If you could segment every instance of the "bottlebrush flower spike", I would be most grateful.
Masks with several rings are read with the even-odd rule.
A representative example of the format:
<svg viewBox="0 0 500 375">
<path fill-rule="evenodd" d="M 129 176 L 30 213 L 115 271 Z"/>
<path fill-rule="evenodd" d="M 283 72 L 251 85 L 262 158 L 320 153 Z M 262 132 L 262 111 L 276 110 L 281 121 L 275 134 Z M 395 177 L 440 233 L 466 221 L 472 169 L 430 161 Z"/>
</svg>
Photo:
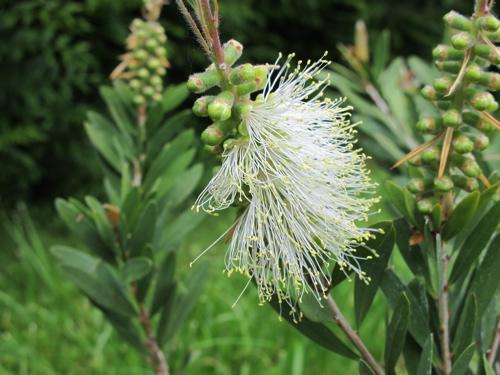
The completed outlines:
<svg viewBox="0 0 500 375">
<path fill-rule="evenodd" d="M 194 207 L 212 213 L 238 203 L 246 207 L 232 228 L 232 237 L 226 259 L 226 268 L 229 274 L 236 271 L 255 279 L 261 303 L 270 300 L 274 295 L 293 306 L 305 293 L 312 292 L 319 301 L 324 297 L 330 282 L 327 266 L 333 260 L 343 267 L 351 268 L 362 278 L 367 278 L 360 268 L 356 248 L 372 235 L 369 229 L 357 227 L 355 223 L 366 219 L 371 205 L 377 199 L 373 197 L 373 187 L 365 167 L 365 154 L 353 147 L 354 125 L 350 124 L 350 107 L 343 107 L 343 99 L 332 100 L 323 98 L 323 91 L 328 83 L 326 79 L 314 81 L 329 62 L 323 59 L 302 66 L 301 61 L 293 71 L 290 64 L 293 54 L 271 75 L 263 92 L 256 100 L 240 126 L 246 127 L 247 136 L 235 140 L 225 149 L 221 168 L 198 198 Z"/>
</svg>

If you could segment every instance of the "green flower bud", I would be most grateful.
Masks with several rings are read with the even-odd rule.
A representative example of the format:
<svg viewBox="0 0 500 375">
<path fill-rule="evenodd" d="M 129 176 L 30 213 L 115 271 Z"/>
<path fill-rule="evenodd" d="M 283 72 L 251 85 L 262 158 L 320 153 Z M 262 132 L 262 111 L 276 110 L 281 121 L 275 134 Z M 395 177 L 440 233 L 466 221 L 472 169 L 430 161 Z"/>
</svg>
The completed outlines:
<svg viewBox="0 0 500 375">
<path fill-rule="evenodd" d="M 141 28 L 143 26 L 144 22 L 144 21 L 138 18 L 136 19 L 134 19 L 131 25 L 131 28 L 135 30 Z"/>
<path fill-rule="evenodd" d="M 154 52 L 156 56 L 161 57 L 166 57 L 167 55 L 167 51 L 165 47 L 160 47 L 162 46 L 158 47 L 157 47 Z"/>
<path fill-rule="evenodd" d="M 218 145 L 212 146 L 207 144 L 205 145 L 204 146 L 204 150 L 208 153 L 212 155 L 220 155 L 222 152 L 222 148 Z"/>
<path fill-rule="evenodd" d="M 441 94 L 437 92 L 435 88 L 429 85 L 427 85 L 423 87 L 421 91 L 421 95 L 426 99 L 430 101 L 433 101 L 438 99 L 443 96 Z"/>
<path fill-rule="evenodd" d="M 164 76 L 166 73 L 166 69 L 162 66 L 161 66 L 156 69 L 156 74 L 158 74 L 160 76 Z"/>
<path fill-rule="evenodd" d="M 489 146 L 490 142 L 489 137 L 484 134 L 480 133 L 474 137 L 474 150 L 479 152 L 484 150 Z"/>
<path fill-rule="evenodd" d="M 162 94 L 157 92 L 157 94 L 156 92 L 153 96 L 153 100 L 156 102 L 160 102 L 161 101 L 163 97 Z"/>
<path fill-rule="evenodd" d="M 495 92 L 500 90 L 500 74 L 496 73 L 486 73 L 484 76 L 487 81 L 487 85 L 489 90 Z M 482 80 L 481 83 L 483 83 Z"/>
<path fill-rule="evenodd" d="M 458 50 L 464 50 L 472 46 L 473 42 L 472 36 L 469 33 L 465 32 L 459 32 L 451 37 L 451 42 L 454 48 Z"/>
<path fill-rule="evenodd" d="M 455 138 L 453 141 L 454 150 L 459 153 L 463 154 L 471 152 L 474 148 L 474 144 L 472 140 L 466 136 L 462 134 Z"/>
<path fill-rule="evenodd" d="M 425 214 L 430 214 L 432 211 L 433 207 L 432 202 L 428 199 L 422 199 L 417 202 L 417 209 L 420 213 Z"/>
<path fill-rule="evenodd" d="M 491 41 L 494 43 L 500 42 L 500 30 L 498 30 L 494 32 L 486 32 L 486 37 Z"/>
<path fill-rule="evenodd" d="M 224 150 L 228 150 L 232 148 L 236 145 L 237 141 L 237 140 L 233 138 L 229 138 L 225 140 L 223 144 L 223 148 Z"/>
<path fill-rule="evenodd" d="M 146 79 L 149 78 L 150 74 L 148 70 L 146 68 L 142 68 L 137 72 L 137 76 L 142 79 Z"/>
<path fill-rule="evenodd" d="M 475 160 L 469 160 L 471 159 L 464 161 L 466 162 L 462 164 L 461 169 L 466 176 L 473 177 L 478 177 L 482 175 L 482 173 L 481 169 Z"/>
<path fill-rule="evenodd" d="M 195 101 L 192 108 L 193 113 L 197 116 L 202 117 L 207 117 L 208 115 L 208 106 L 215 98 L 215 96 L 202 96 Z"/>
<path fill-rule="evenodd" d="M 500 26 L 500 23 L 497 18 L 492 15 L 488 15 L 478 18 L 477 23 L 479 27 L 485 30 L 490 32 L 494 32 L 497 31 Z"/>
<path fill-rule="evenodd" d="M 450 177 L 446 176 L 442 176 L 434 179 L 434 185 L 436 189 L 440 192 L 448 192 L 452 189 L 454 185 L 453 182 Z"/>
<path fill-rule="evenodd" d="M 154 39 L 148 39 L 145 44 L 146 48 L 150 50 L 150 51 L 154 51 L 159 45 L 158 41 Z"/>
<path fill-rule="evenodd" d="M 471 64 L 466 70 L 465 76 L 470 80 L 474 82 L 478 82 L 480 80 L 482 72 L 481 68 L 476 64 Z"/>
<path fill-rule="evenodd" d="M 258 90 L 256 82 L 254 81 L 243 83 L 236 86 L 237 95 L 240 96 L 244 96 L 249 94 Z"/>
<path fill-rule="evenodd" d="M 255 79 L 255 68 L 250 64 L 243 64 L 233 69 L 230 74 L 230 80 L 233 84 L 237 85 L 242 83 L 246 83 L 249 81 L 254 81 Z"/>
<path fill-rule="evenodd" d="M 249 134 L 248 131 L 245 120 L 244 122 L 243 120 L 238 126 L 238 133 L 244 137 L 248 137 Z"/>
<path fill-rule="evenodd" d="M 191 91 L 195 93 L 202 93 L 213 87 L 217 86 L 220 82 L 220 78 L 219 73 L 215 70 L 208 70 L 204 72 L 192 74 L 189 78 L 187 84 L 187 88 Z"/>
<path fill-rule="evenodd" d="M 260 90 L 264 88 L 267 82 L 269 68 L 265 65 L 260 65 L 255 67 L 255 76 L 256 74 L 255 81 L 257 86 L 257 90 Z"/>
<path fill-rule="evenodd" d="M 479 184 L 478 182 L 475 178 L 462 176 L 460 175 L 453 175 L 451 177 L 453 181 L 454 185 L 468 192 L 476 191 L 479 190 Z"/>
<path fill-rule="evenodd" d="M 232 39 L 225 43 L 223 48 L 224 50 L 224 57 L 225 63 L 227 66 L 231 66 L 240 58 L 242 54 L 243 48 L 242 44 L 237 41 L 233 39 Z"/>
<path fill-rule="evenodd" d="M 424 191 L 432 186 L 432 179 L 426 178 L 427 179 L 421 178 L 412 178 L 408 184 L 407 187 L 409 191 L 415 194 L 424 192 Z"/>
<path fill-rule="evenodd" d="M 497 49 L 492 47 L 487 44 L 476 44 L 474 47 L 474 51 L 476 55 L 486 59 L 496 65 L 500 64 L 500 54 Z"/>
<path fill-rule="evenodd" d="M 439 70 L 450 73 L 457 73 L 460 71 L 462 63 L 457 61 L 436 61 L 436 66 Z"/>
<path fill-rule="evenodd" d="M 140 95 L 135 95 L 137 96 L 134 96 L 133 100 L 134 104 L 139 105 L 144 105 L 146 100 L 145 100 L 144 96 Z"/>
<path fill-rule="evenodd" d="M 140 80 L 136 79 L 131 79 L 129 83 L 129 85 L 132 89 L 137 91 L 138 90 L 141 88 L 142 84 Z"/>
<path fill-rule="evenodd" d="M 450 109 L 443 114 L 443 122 L 444 126 L 453 128 L 457 129 L 462 122 L 462 120 L 461 113 L 454 109 Z"/>
<path fill-rule="evenodd" d="M 240 102 L 234 106 L 234 112 L 237 119 L 241 120 L 245 119 L 248 114 L 249 114 L 253 107 L 254 106 L 250 103 Z"/>
<path fill-rule="evenodd" d="M 163 82 L 162 78 L 156 75 L 152 76 L 150 79 L 151 86 L 152 85 L 157 88 L 158 87 L 162 87 L 163 83 Z"/>
<path fill-rule="evenodd" d="M 147 61 L 147 65 L 149 68 L 154 70 L 161 66 L 161 63 L 159 59 L 155 58 L 152 58 Z"/>
<path fill-rule="evenodd" d="M 455 11 L 450 11 L 450 12 L 446 14 L 443 18 L 445 22 L 453 28 L 465 31 L 471 31 L 472 29 L 472 21 L 468 18 L 462 15 Z"/>
<path fill-rule="evenodd" d="M 422 163 L 423 162 L 426 164 L 431 164 L 435 162 L 440 159 L 439 158 L 440 150 L 436 147 L 435 146 L 431 146 L 423 151 L 421 154 Z"/>
<path fill-rule="evenodd" d="M 488 92 L 477 93 L 471 100 L 471 103 L 474 108 L 479 111 L 494 111 L 498 108 L 498 104 L 495 100 L 492 94 Z"/>
<path fill-rule="evenodd" d="M 208 106 L 208 115 L 215 121 L 225 121 L 231 117 L 231 113 L 232 107 L 234 103 L 234 94 L 230 91 L 222 91 Z"/>
<path fill-rule="evenodd" d="M 224 132 L 215 125 L 213 124 L 209 126 L 202 132 L 201 137 L 202 142 L 206 144 L 207 145 L 213 146 L 217 145 L 223 140 L 224 136 Z"/>
<path fill-rule="evenodd" d="M 141 61 L 147 60 L 148 54 L 145 50 L 141 49 L 140 49 L 133 51 L 133 57 L 138 60 Z"/>
<path fill-rule="evenodd" d="M 142 91 L 143 95 L 147 97 L 152 97 L 155 93 L 156 92 L 154 88 L 150 86 L 145 86 Z"/>
<path fill-rule="evenodd" d="M 430 134 L 434 133 L 442 127 L 442 120 L 441 118 L 429 117 L 424 117 L 419 120 L 416 125 L 416 130 L 424 134 Z"/>
<path fill-rule="evenodd" d="M 441 93 L 444 93 L 448 91 L 453 83 L 452 79 L 449 77 L 442 77 L 434 80 L 433 86 L 435 90 Z"/>
<path fill-rule="evenodd" d="M 457 50 L 449 46 L 448 46 L 441 44 L 434 48 L 434 49 L 432 53 L 434 58 L 434 59 L 443 61 L 444 60 L 462 60 L 464 57 L 464 51 Z"/>
</svg>

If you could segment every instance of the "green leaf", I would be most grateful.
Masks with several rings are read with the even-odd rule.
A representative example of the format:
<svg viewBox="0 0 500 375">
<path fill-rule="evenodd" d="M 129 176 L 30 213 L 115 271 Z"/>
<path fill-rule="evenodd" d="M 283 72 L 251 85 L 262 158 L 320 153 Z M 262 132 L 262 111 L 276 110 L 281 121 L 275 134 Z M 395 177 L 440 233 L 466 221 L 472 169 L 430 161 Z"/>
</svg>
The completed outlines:
<svg viewBox="0 0 500 375">
<path fill-rule="evenodd" d="M 409 330 L 417 343 L 423 346 L 430 333 L 428 321 L 428 314 L 425 310 L 425 308 L 407 287 L 403 283 L 395 273 L 388 269 L 385 272 L 381 285 L 381 289 L 389 303 L 390 306 L 394 308 L 397 304 L 401 295 L 405 292 L 410 302 Z"/>
<path fill-rule="evenodd" d="M 484 257 L 484 258 L 478 268 L 471 285 L 471 293 L 475 294 L 477 298 L 477 303 L 478 319 L 480 319 L 496 292 L 497 293 L 500 286 L 500 277 L 498 277 L 498 271 L 500 268 L 500 233 L 491 242 Z"/>
<path fill-rule="evenodd" d="M 170 174 L 169 170 L 173 170 L 173 174 L 177 172 L 171 165 L 178 160 L 187 152 L 194 152 L 188 148 L 192 145 L 194 138 L 194 133 L 190 130 L 186 130 L 174 139 L 172 142 L 165 145 L 162 150 L 153 162 L 150 168 L 147 170 L 144 183 L 145 190 L 150 190 L 152 186 L 156 184 L 159 177 L 163 178 L 168 174 L 172 180 L 175 175 Z"/>
<path fill-rule="evenodd" d="M 391 181 L 387 181 L 384 186 L 386 191 L 385 197 L 387 198 L 401 216 L 404 216 L 407 220 L 411 222 L 408 212 L 406 208 L 404 189 L 403 189 L 393 182 Z"/>
<path fill-rule="evenodd" d="M 461 247 L 458 255 L 453 267 L 450 278 L 452 284 L 467 274 L 469 270 L 475 263 L 495 232 L 497 227 L 500 222 L 500 202 L 497 202 L 481 219 L 470 233 Z"/>
<path fill-rule="evenodd" d="M 167 112 L 171 111 L 177 108 L 181 104 L 185 101 L 189 94 L 189 92 L 185 83 L 181 83 L 177 85 L 169 85 L 166 89 L 162 99 L 162 106 L 164 111 Z"/>
<path fill-rule="evenodd" d="M 91 214 L 91 218 L 92 218 L 98 233 L 102 240 L 113 252 L 118 253 L 118 250 L 116 246 L 115 236 L 110 222 L 102 205 L 98 200 L 91 196 L 86 196 L 85 201 L 90 209 Z"/>
<path fill-rule="evenodd" d="M 460 232 L 466 225 L 470 219 L 474 214 L 478 205 L 480 196 L 479 192 L 473 192 L 468 195 L 456 206 L 448 220 L 445 224 L 442 231 L 443 240 L 447 241 Z"/>
<path fill-rule="evenodd" d="M 366 243 L 366 247 L 376 252 L 377 256 L 368 261 L 364 262 L 363 268 L 370 280 L 368 285 L 357 277 L 355 281 L 354 298 L 357 325 L 359 326 L 363 320 L 371 305 L 378 289 L 388 263 L 394 244 L 394 230 L 392 222 L 382 222 L 372 227 L 383 229 L 384 234 L 377 234 L 375 239 L 371 239 Z"/>
<path fill-rule="evenodd" d="M 433 348 L 433 335 L 431 334 L 427 339 L 423 347 L 421 356 L 419 361 L 416 375 L 432 375 Z"/>
<path fill-rule="evenodd" d="M 477 304 L 475 295 L 473 293 L 468 296 L 465 306 L 462 311 L 457 329 L 456 329 L 452 345 L 452 353 L 460 353 L 464 351 L 467 346 L 474 342 L 474 335 L 477 319 Z"/>
<path fill-rule="evenodd" d="M 107 126 L 98 125 L 100 115 L 91 112 L 88 116 L 90 121 L 85 123 L 84 126 L 87 135 L 94 146 L 108 163 L 117 171 L 119 171 L 124 160 L 122 160 L 120 154 L 111 141 L 118 136 L 115 130 Z M 104 121 L 102 116 L 101 121 Z"/>
<path fill-rule="evenodd" d="M 152 261 L 145 257 L 138 257 L 128 260 L 122 267 L 121 272 L 122 278 L 124 282 L 129 283 L 139 280 L 151 272 L 153 265 Z"/>
<path fill-rule="evenodd" d="M 385 365 L 386 371 L 390 374 L 395 374 L 394 370 L 398 359 L 403 350 L 409 321 L 409 309 L 410 311 L 409 301 L 406 295 L 402 293 L 400 300 L 394 310 L 393 315 L 387 329 L 385 348 Z"/>
<path fill-rule="evenodd" d="M 133 347 L 141 353 L 146 354 L 146 348 L 143 342 L 141 335 L 142 330 L 139 324 L 137 319 L 126 317 L 122 315 L 114 313 L 108 310 L 103 310 L 104 314 L 116 330 L 121 337 Z"/>
<path fill-rule="evenodd" d="M 362 360 L 361 359 L 358 363 L 358 367 L 359 373 L 361 375 L 375 375 L 375 374 L 367 364 Z"/>
<path fill-rule="evenodd" d="M 485 375 L 497 375 L 497 374 L 488 361 L 489 360 L 485 357 L 487 356 L 483 356 L 482 358 L 483 366 L 485 371 Z"/>
<path fill-rule="evenodd" d="M 409 66 L 416 77 L 421 83 L 428 84 L 432 84 L 435 78 L 440 77 L 440 72 L 436 69 L 420 58 L 415 56 L 410 56 L 407 61 Z"/>
<path fill-rule="evenodd" d="M 299 304 L 300 309 L 304 314 L 307 318 L 314 322 L 322 322 L 331 321 L 331 314 L 328 309 L 327 309 L 316 299 L 312 293 L 306 293 L 302 298 Z"/>
<path fill-rule="evenodd" d="M 378 34 L 374 42 L 373 53 L 373 61 L 371 71 L 373 76 L 377 79 L 389 61 L 390 55 L 390 34 L 388 30 L 384 30 Z"/>
<path fill-rule="evenodd" d="M 72 281 L 91 299 L 98 305 L 119 314 L 127 316 L 134 316 L 136 312 L 134 307 L 130 302 L 125 293 L 126 287 L 119 281 L 106 264 L 101 261 L 73 248 L 62 246 L 57 246 L 52 249 L 53 254 L 60 262 L 63 270 L 67 273 L 67 277 Z"/>
<path fill-rule="evenodd" d="M 188 110 L 181 111 L 170 117 L 163 123 L 148 141 L 147 146 L 147 160 L 154 160 L 162 149 L 166 143 L 168 143 L 175 134 L 184 129 L 188 121 L 192 116 L 191 110 L 187 109 Z"/>
<path fill-rule="evenodd" d="M 158 238 L 154 238 L 158 248 L 167 249 L 175 249 L 192 230 L 196 228 L 205 217 L 205 214 L 192 212 L 193 211 L 186 211 L 176 217 L 165 230 L 158 234 Z"/>
<path fill-rule="evenodd" d="M 190 272 L 189 277 L 184 288 L 177 293 L 172 304 L 170 305 L 172 310 L 164 308 L 160 320 L 158 334 L 158 338 L 162 344 L 168 342 L 182 325 L 189 315 L 203 289 L 202 287 L 207 276 L 209 267 L 206 264 L 200 263 Z"/>
<path fill-rule="evenodd" d="M 175 291 L 175 282 L 174 278 L 175 264 L 175 253 L 170 251 L 163 261 L 158 271 L 155 289 L 153 295 L 150 312 L 152 316 L 156 314 L 160 309 L 161 307 L 165 305 L 165 301 L 169 300 L 173 297 L 172 295 Z"/>
<path fill-rule="evenodd" d="M 118 96 L 116 92 L 120 87 L 116 85 L 114 89 L 107 87 L 102 87 L 100 91 L 101 91 L 101 95 L 104 99 L 108 107 L 108 109 L 115 123 L 122 132 L 124 134 L 135 134 L 135 119 L 131 115 L 131 113 L 127 110 L 128 106 L 123 103 Z"/>
<path fill-rule="evenodd" d="M 269 303 L 273 309 L 303 335 L 326 349 L 348 358 L 355 359 L 360 358 L 335 335 L 325 324 L 311 321 L 311 320 L 304 316 L 300 321 L 295 321 L 290 306 L 285 303 L 280 303 L 274 295 Z"/>
<path fill-rule="evenodd" d="M 422 249 L 418 246 L 410 246 L 410 239 L 411 233 L 409 225 L 404 219 L 401 218 L 394 221 L 394 225 L 397 245 L 400 253 L 414 275 L 423 275 L 428 280 L 430 280 L 430 273 L 427 259 L 424 255 Z"/>
<path fill-rule="evenodd" d="M 469 368 L 469 364 L 473 356 L 475 349 L 475 344 L 473 343 L 468 346 L 457 358 L 453 365 L 450 375 L 465 375 Z"/>
<path fill-rule="evenodd" d="M 203 174 L 203 165 L 200 163 L 198 163 L 193 166 L 187 170 L 178 175 L 174 182 L 172 186 L 168 188 L 168 192 L 158 190 L 158 195 L 161 196 L 165 193 L 168 195 L 165 197 L 166 203 L 169 207 L 169 208 L 176 207 L 183 203 L 194 191 L 198 185 L 200 181 Z"/>
<path fill-rule="evenodd" d="M 152 242 L 155 231 L 157 219 L 157 205 L 155 200 L 150 200 L 144 208 L 138 221 L 129 244 L 130 251 L 134 255 L 139 255 L 148 243 Z"/>
</svg>

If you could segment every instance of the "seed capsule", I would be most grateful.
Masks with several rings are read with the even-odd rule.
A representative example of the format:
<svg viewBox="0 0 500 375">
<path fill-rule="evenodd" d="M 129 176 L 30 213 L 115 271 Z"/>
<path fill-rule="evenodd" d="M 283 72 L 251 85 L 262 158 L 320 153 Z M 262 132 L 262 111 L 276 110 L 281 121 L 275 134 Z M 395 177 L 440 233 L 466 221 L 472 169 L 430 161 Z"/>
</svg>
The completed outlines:
<svg viewBox="0 0 500 375">
<path fill-rule="evenodd" d="M 421 158 L 424 163 L 429 164 L 433 163 L 438 160 L 439 160 L 439 156 L 440 150 L 436 147 L 432 146 L 424 150 L 421 154 Z"/>
<path fill-rule="evenodd" d="M 225 43 L 223 48 L 224 50 L 224 57 L 225 63 L 227 66 L 231 66 L 241 57 L 243 49 L 243 45 L 237 41 L 233 39 L 232 39 Z"/>
<path fill-rule="evenodd" d="M 492 47 L 487 44 L 476 44 L 474 47 L 474 51 L 476 55 L 486 59 L 490 61 L 492 63 L 496 65 L 500 64 L 500 53 L 499 53 L 497 48 Z"/>
<path fill-rule="evenodd" d="M 250 64 L 243 64 L 233 69 L 230 75 L 230 79 L 232 83 L 236 85 L 244 83 L 246 83 L 249 81 L 254 81 L 255 79 L 255 68 Z"/>
<path fill-rule="evenodd" d="M 477 93 L 471 100 L 471 103 L 474 108 L 479 111 L 494 111 L 498 108 L 498 104 L 495 100 L 492 94 L 488 92 Z"/>
<path fill-rule="evenodd" d="M 477 20 L 477 25 L 478 23 L 479 27 L 485 30 L 490 32 L 494 32 L 497 31 L 500 26 L 500 24 L 497 18 L 491 15 L 488 15 L 481 17 Z"/>
<path fill-rule="evenodd" d="M 470 192 L 479 190 L 479 184 L 476 178 L 461 176 L 463 175 L 452 175 L 451 177 L 453 181 L 454 185 L 468 192 Z"/>
<path fill-rule="evenodd" d="M 433 101 L 438 99 L 443 96 L 442 95 L 436 91 L 436 90 L 433 86 L 427 85 L 421 89 L 421 95 L 426 99 L 430 101 Z"/>
<path fill-rule="evenodd" d="M 443 93 L 447 92 L 450 88 L 453 82 L 450 77 L 442 77 L 434 80 L 433 86 L 437 92 Z"/>
<path fill-rule="evenodd" d="M 490 142 L 489 138 L 485 134 L 479 133 L 474 138 L 474 150 L 479 152 L 484 150 L 489 146 Z"/>
<path fill-rule="evenodd" d="M 446 60 L 462 60 L 464 57 L 464 51 L 457 50 L 451 47 L 446 45 L 441 44 L 434 48 L 433 52 L 432 52 L 434 59 L 443 61 Z"/>
<path fill-rule="evenodd" d="M 213 124 L 209 126 L 202 132 L 201 137 L 202 142 L 206 144 L 207 145 L 214 146 L 219 144 L 223 139 L 224 135 L 223 131 Z"/>
<path fill-rule="evenodd" d="M 438 69 L 442 71 L 455 74 L 459 72 L 463 63 L 456 61 L 437 61 L 435 64 Z"/>
<path fill-rule="evenodd" d="M 195 101 L 192 108 L 193 112 L 196 116 L 203 117 L 207 117 L 208 115 L 208 106 L 215 98 L 215 96 L 202 96 Z"/>
<path fill-rule="evenodd" d="M 442 120 L 441 118 L 429 117 L 424 117 L 419 120 L 416 125 L 416 130 L 419 132 L 426 134 L 430 134 L 434 133 L 442 127 Z"/>
</svg>

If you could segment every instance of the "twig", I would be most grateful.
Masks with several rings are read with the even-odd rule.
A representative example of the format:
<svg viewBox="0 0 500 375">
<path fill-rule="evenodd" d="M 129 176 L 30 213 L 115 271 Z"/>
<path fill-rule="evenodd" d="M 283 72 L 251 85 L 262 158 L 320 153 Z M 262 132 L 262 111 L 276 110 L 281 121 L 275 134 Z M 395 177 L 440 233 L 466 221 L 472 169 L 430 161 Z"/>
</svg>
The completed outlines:
<svg viewBox="0 0 500 375">
<path fill-rule="evenodd" d="M 327 303 L 328 308 L 330 309 L 333 315 L 333 319 L 359 351 L 361 355 L 368 365 L 372 368 L 376 375 L 384 375 L 385 373 L 382 367 L 374 358 L 361 339 L 356 331 L 354 331 L 346 319 L 343 315 L 335 301 L 332 296 L 328 296 Z"/>
<path fill-rule="evenodd" d="M 151 327 L 151 323 L 148 312 L 144 305 L 140 303 L 140 321 L 145 333 L 146 333 L 147 339 L 146 345 L 149 351 L 150 359 L 151 364 L 155 371 L 156 375 L 169 375 L 169 370 L 167 362 L 163 353 L 158 344 L 155 336 Z"/>
<path fill-rule="evenodd" d="M 441 132 L 433 138 L 427 142 L 417 147 L 406 155 L 392 166 L 391 169 L 397 168 L 398 167 L 407 161 L 411 159 L 419 154 L 429 147 L 433 145 L 443 134 L 443 132 Z"/>
<path fill-rule="evenodd" d="M 441 351 L 443 362 L 443 371 L 444 375 L 450 375 L 452 366 L 449 339 L 449 312 L 448 289 L 448 263 L 449 259 L 445 243 L 439 234 L 436 236 L 438 268 L 439 288 L 438 304 L 439 309 L 440 325 L 440 337 Z"/>
<path fill-rule="evenodd" d="M 495 335 L 488 355 L 488 361 L 492 366 L 494 365 L 497 353 L 500 346 L 500 318 L 497 322 Z"/>
</svg>

